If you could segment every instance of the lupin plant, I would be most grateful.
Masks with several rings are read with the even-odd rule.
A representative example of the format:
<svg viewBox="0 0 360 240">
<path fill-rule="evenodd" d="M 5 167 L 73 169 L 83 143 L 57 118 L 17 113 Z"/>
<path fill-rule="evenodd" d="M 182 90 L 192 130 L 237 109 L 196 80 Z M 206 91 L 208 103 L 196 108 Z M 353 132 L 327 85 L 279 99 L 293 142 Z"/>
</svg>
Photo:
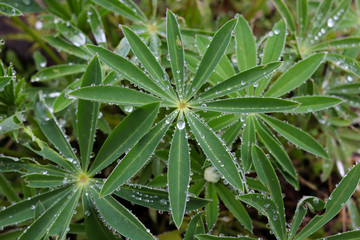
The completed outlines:
<svg viewBox="0 0 360 240">
<path fill-rule="evenodd" d="M 27 83 L 12 67 L 1 64 L 0 88 L 1 114 L 0 131 L 19 152 L 4 148 L 4 154 L 0 158 L 0 185 L 3 195 L 0 215 L 1 239 L 117 239 L 132 239 L 255 239 L 260 238 L 285 240 L 320 239 L 360 239 L 360 217 L 357 204 L 352 200 L 360 179 L 360 166 L 348 160 L 358 151 L 360 137 L 358 128 L 359 84 L 360 66 L 357 59 L 360 45 L 358 26 L 360 1 L 317 1 L 299 0 L 288 7 L 282 0 L 272 0 L 281 17 L 262 38 L 256 39 L 248 20 L 239 14 L 226 22 L 214 33 L 189 28 L 169 9 L 164 18 L 158 15 L 157 1 L 150 1 L 148 17 L 132 0 L 55 1 L 45 0 L 43 9 L 34 1 L 5 1 L 0 3 L 0 13 L 11 18 L 29 34 L 46 54 L 34 52 L 36 71 Z M 315 186 L 304 179 L 303 158 L 318 163 L 322 164 L 321 180 L 332 184 L 330 176 L 340 179 L 334 170 L 333 165 L 342 179 L 329 193 L 310 196 L 302 188 Z M 348 221 L 343 221 L 345 232 L 338 230 L 323 233 L 324 226 L 340 213 L 346 217 L 345 207 L 349 212 Z M 33 31 L 16 16 L 44 11 Z M 289 206 L 286 194 L 292 191 L 300 194 L 293 207 Z M 137 218 L 138 212 L 129 202 L 150 210 Z M 20 188 L 7 180 L 21 178 Z M 157 226 L 163 219 L 168 223 L 166 229 Z M 296 8 L 296 22 L 291 12 L 292 7 Z M 350 36 L 336 39 L 335 33 Z M 45 42 L 58 50 L 61 55 L 54 52 Z M 112 30 L 123 33 L 121 39 Z M 42 32 L 56 33 L 41 37 Z M 170 213 L 158 216 L 156 211 Z M 48 62 L 56 63 L 46 68 Z M 262 216 L 257 216 L 252 207 Z"/>
</svg>

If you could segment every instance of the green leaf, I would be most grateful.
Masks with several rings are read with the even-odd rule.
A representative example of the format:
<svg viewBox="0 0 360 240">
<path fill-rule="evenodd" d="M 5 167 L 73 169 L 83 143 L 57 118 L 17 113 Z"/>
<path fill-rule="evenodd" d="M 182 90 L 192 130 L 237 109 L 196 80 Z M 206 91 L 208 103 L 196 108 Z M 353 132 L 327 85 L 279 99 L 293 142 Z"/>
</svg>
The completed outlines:
<svg viewBox="0 0 360 240">
<path fill-rule="evenodd" d="M 98 11 L 95 7 L 91 6 L 90 7 L 87 13 L 88 18 L 90 27 L 91 27 L 91 30 L 96 42 L 101 46 L 105 48 L 106 48 L 106 37 L 104 27 L 102 22 L 101 17 Z"/>
<path fill-rule="evenodd" d="M 8 200 L 9 201 L 13 202 L 17 202 L 21 200 L 18 194 L 15 190 L 7 180 L 1 173 L 0 175 L 0 189 L 3 194 Z"/>
<path fill-rule="evenodd" d="M 74 45 L 77 47 L 84 47 L 85 44 L 90 42 L 90 40 L 87 35 L 74 25 L 69 22 L 59 21 L 56 24 L 56 26 L 61 35 Z"/>
<path fill-rule="evenodd" d="M 353 231 L 346 232 L 335 234 L 337 235 L 328 236 L 325 238 L 321 238 L 321 240 L 356 240 L 360 238 L 360 230 L 355 230 Z"/>
<path fill-rule="evenodd" d="M 350 84 L 342 84 L 331 87 L 328 92 L 332 94 L 359 94 L 360 92 L 360 83 L 354 83 Z"/>
<path fill-rule="evenodd" d="M 114 194 L 132 203 L 140 205 L 145 207 L 154 209 L 162 211 L 170 211 L 170 207 L 169 198 L 168 192 L 162 189 L 152 188 L 147 186 L 139 185 L 123 185 L 120 189 L 114 192 Z M 208 202 L 207 200 L 200 198 L 190 196 L 188 201 L 186 205 L 186 211 L 190 211 L 198 209 L 204 207 Z"/>
<path fill-rule="evenodd" d="M 286 239 L 286 229 L 284 223 L 281 223 L 279 219 L 279 215 L 278 210 L 276 205 L 272 199 L 266 195 L 255 193 L 253 194 L 246 194 L 238 196 L 237 197 L 242 201 L 245 203 L 250 205 L 258 210 L 261 214 L 266 216 L 268 219 L 270 226 L 270 228 L 277 239 L 284 240 Z M 285 217 L 283 214 L 283 218 Z"/>
<path fill-rule="evenodd" d="M 51 161 L 64 168 L 71 171 L 76 170 L 76 167 L 67 159 L 63 157 L 58 153 L 52 149 L 47 145 L 47 143 L 40 141 L 42 140 L 37 140 L 36 142 L 40 148 L 40 150 L 37 150 L 31 146 L 29 142 L 25 143 L 24 146 L 40 156 L 41 156 L 46 159 Z M 29 170 L 29 172 L 33 173 L 33 170 Z M 55 173 L 51 173 L 52 176 Z"/>
<path fill-rule="evenodd" d="M 78 190 L 74 192 L 72 191 L 66 195 L 62 195 L 61 197 L 55 200 L 50 208 L 48 209 L 31 224 L 29 228 L 25 230 L 19 238 L 19 240 L 36 239 L 42 239 L 42 238 L 49 230 L 57 218 L 64 208 L 69 202 L 76 193 L 79 194 L 80 190 L 78 188 Z"/>
<path fill-rule="evenodd" d="M 191 112 L 185 111 L 185 115 L 197 141 L 200 145 L 205 154 L 213 164 L 225 178 L 231 184 L 237 188 L 241 191 L 243 191 L 243 184 L 240 175 L 234 162 L 232 157 L 225 147 L 223 141 L 204 123 L 196 116 Z"/>
<path fill-rule="evenodd" d="M 66 178 L 65 176 L 55 176 L 43 174 L 29 174 L 28 176 L 27 174 L 24 180 L 28 185 L 26 186 L 37 188 L 47 188 L 60 186 L 65 184 L 64 183 Z M 68 182 L 71 183 L 71 181 Z"/>
<path fill-rule="evenodd" d="M 265 77 L 269 76 L 276 69 L 281 65 L 281 62 L 273 62 L 275 63 L 270 63 L 266 65 L 259 66 L 246 70 L 231 77 L 218 84 L 206 91 L 200 94 L 195 98 L 201 101 L 211 99 L 218 98 L 240 90 L 245 88 L 250 85 L 255 83 Z"/>
<path fill-rule="evenodd" d="M 342 99 L 334 97 L 326 96 L 301 96 L 299 97 L 294 97 L 289 100 L 291 100 L 295 101 L 301 104 L 297 109 L 289 111 L 289 112 L 296 113 L 302 113 L 313 112 L 323 110 L 328 108 L 333 107 L 341 103 Z"/>
<path fill-rule="evenodd" d="M 52 113 L 42 100 L 35 102 L 34 112 L 35 110 L 35 118 L 40 128 L 44 134 L 48 139 L 68 160 L 74 164 L 78 164 L 78 160 L 70 144 L 65 136 L 65 134 L 60 127 L 60 124 L 56 120 Z"/>
<path fill-rule="evenodd" d="M 229 78 L 235 74 L 235 72 L 230 61 L 229 60 L 226 55 L 223 55 L 218 64 L 215 68 L 215 71 L 221 79 Z M 207 47 L 210 43 L 211 41 L 208 37 L 201 35 L 196 35 L 196 43 L 201 55 L 204 55 L 207 49 Z M 211 78 L 213 75 L 213 74 L 209 77 Z"/>
<path fill-rule="evenodd" d="M 91 45 L 87 45 L 87 48 L 93 53 L 98 55 L 100 60 L 117 72 L 123 76 L 134 84 L 152 93 L 161 97 L 164 97 L 170 100 L 174 100 L 172 96 L 169 94 L 167 89 L 158 85 L 152 80 L 141 70 L 132 63 L 124 58 L 103 48 Z"/>
<path fill-rule="evenodd" d="M 328 61 L 345 71 L 348 72 L 355 74 L 358 77 L 360 77 L 360 65 L 357 60 L 353 59 L 353 58 L 342 55 L 336 54 L 327 54 L 326 59 Z"/>
<path fill-rule="evenodd" d="M 1 90 L 11 81 L 12 77 L 0 77 L 0 90 Z"/>
<path fill-rule="evenodd" d="M 333 50 L 337 50 L 353 48 L 360 47 L 360 37 L 347 37 L 345 38 L 337 39 L 333 39 L 323 42 L 320 43 L 311 47 L 309 50 L 310 51 L 325 51 L 330 49 Z"/>
<path fill-rule="evenodd" d="M 82 100 L 78 100 L 77 123 L 77 133 L 80 151 L 82 167 L 83 171 L 87 169 L 89 163 L 94 141 L 95 136 L 100 104 Z M 102 76 L 100 63 L 96 55 L 89 64 L 84 75 L 82 80 L 81 87 L 85 87 L 94 84 L 100 84 L 102 81 Z"/>
<path fill-rule="evenodd" d="M 115 168 L 107 179 L 101 191 L 101 196 L 105 196 L 113 192 L 115 189 L 123 184 L 142 168 L 151 156 L 151 155 L 155 150 L 157 146 L 169 128 L 175 117 L 176 117 L 177 111 L 175 111 L 171 114 L 165 118 L 161 121 L 155 126 L 143 137 L 139 141 L 127 154 L 120 162 Z M 141 121 L 145 121 L 142 118 Z M 130 123 L 134 125 L 134 122 Z"/>
<path fill-rule="evenodd" d="M 55 200 L 59 199 L 62 196 L 66 196 L 71 190 L 70 186 L 56 189 L 55 190 L 46 192 L 41 194 L 22 201 L 8 207 L 0 212 L 0 227 L 11 225 L 34 217 L 34 213 L 36 204 L 40 201 L 46 207 L 44 208 L 49 208 L 53 204 Z"/>
<path fill-rule="evenodd" d="M 225 141 L 226 145 L 226 146 L 230 146 L 236 139 L 239 135 L 242 128 L 243 123 L 240 121 L 237 122 L 228 128 L 226 129 L 221 138 Z"/>
<path fill-rule="evenodd" d="M 113 240 L 118 239 L 120 238 L 109 231 L 109 230 L 99 218 L 98 213 L 89 193 L 85 191 L 82 198 L 84 210 L 84 222 L 86 235 L 87 239 L 92 240 L 97 240 L 101 239 L 108 240 Z"/>
<path fill-rule="evenodd" d="M 328 155 L 321 145 L 310 135 L 306 132 L 291 125 L 283 122 L 279 120 L 265 115 L 261 115 L 261 118 L 276 131 L 279 133 L 288 140 L 296 145 L 301 148 L 309 152 L 317 155 L 324 158 L 329 158 Z"/>
<path fill-rule="evenodd" d="M 290 229 L 288 236 L 291 240 L 293 238 L 301 224 L 307 212 L 307 208 L 309 207 L 312 213 L 313 211 L 313 214 L 315 210 L 317 211 L 321 211 L 324 207 L 324 202 L 316 197 L 307 196 L 303 196 L 297 204 L 297 205 Z"/>
<path fill-rule="evenodd" d="M 202 224 L 202 220 L 201 217 L 203 213 L 204 212 L 199 212 L 193 217 L 192 218 L 189 223 L 187 229 L 186 234 L 185 232 L 184 240 L 193 240 L 196 233 L 197 233 L 198 224 L 199 220 Z"/>
<path fill-rule="evenodd" d="M 36 1 L 12 0 L 2 0 L 2 2 L 15 7 L 19 10 L 24 13 L 31 13 L 40 12 L 42 9 Z"/>
<path fill-rule="evenodd" d="M 322 25 L 322 24 L 328 20 L 328 14 L 333 2 L 333 0 L 330 0 L 326 1 L 321 1 L 317 8 L 316 12 L 310 22 L 309 27 L 308 33 L 312 34 L 312 33 L 316 34 L 318 31 L 318 30 Z M 316 29 L 317 31 L 314 30 Z"/>
<path fill-rule="evenodd" d="M 161 99 L 132 89 L 114 86 L 92 86 L 88 87 L 83 87 L 68 94 L 71 96 L 82 99 L 87 100 L 113 104 L 132 106 L 142 106 L 142 105 L 161 101 Z"/>
<path fill-rule="evenodd" d="M 215 68 L 226 50 L 231 38 L 231 32 L 235 25 L 237 21 L 236 19 L 233 19 L 224 24 L 215 34 L 206 52 L 203 56 L 199 66 L 187 93 L 186 100 L 189 100 L 201 87 L 208 79 L 208 78 L 212 73 Z"/>
<path fill-rule="evenodd" d="M 256 240 L 256 238 L 246 237 L 232 237 L 218 236 L 214 236 L 206 234 L 198 234 L 194 236 L 200 240 Z"/>
<path fill-rule="evenodd" d="M 310 56 L 294 65 L 275 81 L 275 82 L 265 94 L 264 96 L 271 97 L 277 97 L 281 96 L 286 93 L 289 92 L 299 86 L 304 82 L 309 79 L 312 75 L 318 68 L 326 56 L 325 53 L 318 53 Z"/>
<path fill-rule="evenodd" d="M 114 229 L 122 235 L 128 238 L 133 239 L 140 239 L 144 240 L 149 239 L 155 239 L 152 235 L 138 219 L 134 215 L 111 196 L 106 196 L 100 199 L 99 190 L 94 187 L 90 189 L 92 198 L 95 203 L 96 207 L 106 222 Z"/>
<path fill-rule="evenodd" d="M 358 208 L 352 199 L 350 198 L 347 203 L 347 207 L 350 217 L 353 229 L 355 229 L 359 227 L 360 225 L 360 215 L 358 209 Z"/>
<path fill-rule="evenodd" d="M 183 43 L 182 38 L 177 20 L 174 14 L 168 9 L 166 15 L 166 36 L 167 42 L 168 52 L 170 59 L 170 63 L 171 67 L 176 88 L 179 94 L 182 95 L 184 94 L 185 82 L 184 68 L 185 56 Z"/>
<path fill-rule="evenodd" d="M 12 17 L 24 15 L 23 14 L 21 11 L 14 7 L 5 3 L 0 3 L 0 14 L 4 15 L 8 17 Z"/>
<path fill-rule="evenodd" d="M 211 201 L 211 202 L 206 205 L 205 208 L 206 212 L 205 213 L 206 223 L 209 230 L 210 231 L 213 229 L 217 221 L 219 212 L 219 202 L 214 183 L 210 182 L 208 182 L 208 184 L 206 188 L 205 197 L 207 199 Z"/>
<path fill-rule="evenodd" d="M 76 89 L 74 88 L 79 88 L 81 84 L 81 80 L 80 79 L 76 79 L 76 80 L 67 86 L 60 94 L 55 100 L 53 104 L 53 112 L 56 113 L 63 110 L 64 109 L 74 102 L 76 100 L 73 98 L 69 98 L 67 94 L 72 90 Z"/>
<path fill-rule="evenodd" d="M 245 173 L 246 171 L 247 173 L 250 169 L 252 164 L 251 151 L 252 145 L 255 144 L 256 140 L 256 136 L 254 120 L 254 116 L 250 114 L 246 117 L 241 140 L 242 140 L 241 145 L 241 158 Z"/>
<path fill-rule="evenodd" d="M 58 216 L 55 221 L 52 225 L 48 233 L 48 235 L 53 236 L 58 236 L 58 239 L 66 239 L 66 235 L 69 230 L 69 226 L 75 210 L 79 201 L 80 196 L 82 191 L 79 188 L 73 196 L 72 196 L 70 200 L 59 215 Z"/>
<path fill-rule="evenodd" d="M 87 65 L 81 64 L 74 64 L 72 65 L 66 64 L 62 65 L 58 65 L 42 69 L 32 76 L 32 82 L 45 81 L 51 80 L 57 78 L 63 77 L 64 76 L 76 74 L 84 72 L 86 69 Z"/>
<path fill-rule="evenodd" d="M 308 0 L 301 0 L 297 1 L 297 20 L 299 32 L 299 35 L 302 39 L 305 35 L 305 34 L 308 22 Z"/>
<path fill-rule="evenodd" d="M 283 18 L 285 19 L 290 32 L 293 33 L 297 30 L 296 29 L 294 21 L 290 12 L 288 8 L 283 1 L 284 0 L 272 0 L 275 5 L 275 6 Z"/>
<path fill-rule="evenodd" d="M 135 110 L 118 124 L 112 132 L 105 141 L 98 153 L 94 161 L 89 170 L 89 175 L 95 174 L 96 172 L 101 170 L 109 165 L 121 155 L 129 148 L 142 138 L 146 132 L 150 129 L 157 115 L 159 108 L 159 103 L 152 103 L 143 106 Z"/>
<path fill-rule="evenodd" d="M 257 146 L 253 145 L 251 153 L 253 158 L 253 163 L 258 176 L 262 183 L 267 186 L 271 195 L 272 200 L 273 200 L 276 207 L 275 215 L 271 217 L 276 221 L 276 215 L 279 220 L 279 225 L 277 222 L 276 224 L 280 230 L 278 233 L 278 237 L 281 239 L 286 239 L 286 223 L 285 219 L 284 204 L 280 184 L 275 172 L 275 171 L 270 162 L 262 150 Z"/>
<path fill-rule="evenodd" d="M 20 113 L 15 113 L 15 114 L 7 118 L 6 118 L 0 122 L 0 135 L 4 134 L 5 133 L 10 132 L 23 127 L 23 124 L 21 120 L 19 119 L 22 119 L 22 114 Z"/>
<path fill-rule="evenodd" d="M 209 127 L 215 131 L 218 131 L 223 129 L 228 126 L 233 124 L 239 120 L 240 118 L 241 117 L 236 114 L 224 114 L 226 115 L 221 115 L 208 121 L 208 123 Z"/>
<path fill-rule="evenodd" d="M 353 167 L 341 181 L 332 193 L 329 198 L 325 205 L 325 213 L 316 216 L 295 236 L 294 240 L 299 240 L 304 239 L 316 231 L 338 214 L 338 212 L 342 209 L 344 205 L 352 195 L 359 183 L 360 177 L 360 164 L 358 164 Z"/>
<path fill-rule="evenodd" d="M 155 57 L 151 51 L 143 41 L 129 28 L 125 26 L 122 26 L 122 30 L 130 45 L 132 50 L 140 62 L 147 71 L 157 83 L 167 90 L 171 95 L 173 99 L 176 99 L 176 95 L 169 81 L 169 78 L 166 72 L 162 69 L 160 64 Z"/>
<path fill-rule="evenodd" d="M 247 98 L 227 99 L 223 100 L 207 101 L 209 102 L 198 104 L 191 104 L 191 108 L 192 107 L 196 109 L 201 109 L 207 111 L 213 111 L 227 113 L 247 113 L 282 112 L 295 109 L 300 105 L 298 103 L 286 100 L 275 98 L 250 97 Z"/>
<path fill-rule="evenodd" d="M 67 53 L 71 55 L 73 55 L 85 60 L 90 60 L 92 56 L 91 55 L 84 47 L 77 47 L 72 44 L 71 44 L 60 37 L 52 36 L 47 36 L 43 37 L 45 41 L 60 51 L 62 51 Z"/>
<path fill-rule="evenodd" d="M 147 23 L 147 19 L 143 12 L 130 0 L 127 0 L 120 2 L 116 0 L 93 0 L 93 2 L 101 6 L 102 7 L 127 18 L 133 21 L 137 22 L 139 21 L 145 24 Z"/>
<path fill-rule="evenodd" d="M 257 60 L 257 56 L 256 45 L 254 37 L 250 27 L 248 23 L 244 18 L 243 16 L 239 16 L 238 18 L 238 22 L 235 28 L 235 32 L 236 54 L 237 62 L 240 72 L 244 71 L 255 66 L 256 66 Z"/>
<path fill-rule="evenodd" d="M 169 198 L 171 209 L 172 216 L 176 226 L 180 228 L 183 218 L 185 211 L 186 203 L 186 199 L 188 194 L 188 190 L 190 179 L 190 160 L 188 142 L 186 136 L 186 132 L 185 128 L 181 129 L 176 127 L 174 135 L 172 141 L 170 149 L 168 165 L 168 184 Z"/>
<path fill-rule="evenodd" d="M 233 193 L 224 185 L 220 183 L 215 184 L 216 191 L 221 200 L 228 209 L 243 226 L 247 229 L 252 232 L 252 224 L 251 219 L 243 205 L 242 206 L 241 202 L 236 199 L 235 200 L 234 193 Z"/>
</svg>

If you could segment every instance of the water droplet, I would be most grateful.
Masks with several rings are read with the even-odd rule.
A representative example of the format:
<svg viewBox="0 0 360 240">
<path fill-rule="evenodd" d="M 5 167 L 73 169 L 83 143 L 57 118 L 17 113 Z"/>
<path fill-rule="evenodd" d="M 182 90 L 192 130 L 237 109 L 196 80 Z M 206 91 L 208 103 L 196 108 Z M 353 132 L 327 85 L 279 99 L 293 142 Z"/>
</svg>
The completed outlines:
<svg viewBox="0 0 360 240">
<path fill-rule="evenodd" d="M 125 112 L 130 113 L 133 111 L 133 106 L 125 106 L 124 109 Z"/>
<path fill-rule="evenodd" d="M 331 18 L 329 18 L 327 22 L 327 26 L 330 28 L 332 28 L 335 24 L 334 20 Z"/>
<path fill-rule="evenodd" d="M 182 120 L 181 120 L 177 122 L 177 127 L 180 131 L 181 130 L 185 128 L 185 122 Z"/>
<path fill-rule="evenodd" d="M 279 29 L 275 29 L 274 31 L 275 35 L 277 35 L 281 32 L 280 31 Z"/>
</svg>

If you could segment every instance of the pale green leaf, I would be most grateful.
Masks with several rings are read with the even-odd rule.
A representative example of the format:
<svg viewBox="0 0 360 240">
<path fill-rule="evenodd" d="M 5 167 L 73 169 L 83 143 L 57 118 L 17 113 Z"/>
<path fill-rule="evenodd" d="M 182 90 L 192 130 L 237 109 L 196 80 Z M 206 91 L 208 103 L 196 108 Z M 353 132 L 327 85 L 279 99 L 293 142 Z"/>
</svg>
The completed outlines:
<svg viewBox="0 0 360 240">
<path fill-rule="evenodd" d="M 186 100 L 189 100 L 201 87 L 208 79 L 208 78 L 212 73 L 218 63 L 226 50 L 231 38 L 231 32 L 235 25 L 237 21 L 236 19 L 233 19 L 224 24 L 215 34 L 206 52 L 203 56 L 199 66 L 187 93 Z"/>
<path fill-rule="evenodd" d="M 168 184 L 169 198 L 171 209 L 172 216 L 176 226 L 180 228 L 183 218 L 185 212 L 186 204 L 186 200 L 188 193 L 188 187 L 190 180 L 190 160 L 188 142 L 186 136 L 186 132 L 185 128 L 181 129 L 176 127 L 174 135 L 172 141 L 170 149 L 168 165 Z"/>
<path fill-rule="evenodd" d="M 136 173 L 142 168 L 149 159 L 159 143 L 169 128 L 175 117 L 176 117 L 177 111 L 175 111 L 171 114 L 165 118 L 161 121 L 155 126 L 143 137 L 139 141 L 127 154 L 119 163 L 115 168 L 107 179 L 101 191 L 101 195 L 105 196 L 111 193 L 127 181 Z M 142 118 L 141 121 L 145 121 Z M 134 125 L 134 122 L 130 123 Z"/>
<path fill-rule="evenodd" d="M 283 1 L 284 0 L 272 0 L 275 5 L 275 6 L 279 12 L 286 21 L 288 27 L 291 33 L 294 33 L 296 30 L 295 24 L 291 14 L 288 8 Z"/>
<path fill-rule="evenodd" d="M 297 19 L 299 34 L 299 35 L 302 39 L 305 35 L 308 22 L 308 0 L 298 0 L 297 3 Z"/>
<path fill-rule="evenodd" d="M 295 127 L 289 124 L 274 118 L 265 115 L 261 115 L 261 118 L 276 131 L 279 133 L 288 140 L 290 141 L 299 147 L 309 152 L 317 155 L 327 159 L 328 155 L 321 145 L 310 135 L 306 132 Z"/>
<path fill-rule="evenodd" d="M 0 3 L 0 14 L 1 14 L 8 17 L 14 17 L 23 15 L 23 13 L 21 11 L 14 7 L 5 3 Z"/>
<path fill-rule="evenodd" d="M 276 80 L 275 82 L 265 94 L 264 96 L 273 97 L 278 97 L 283 95 L 289 92 L 299 86 L 311 77 L 318 68 L 326 56 L 325 53 L 318 53 L 310 56 L 294 65 Z"/>
<path fill-rule="evenodd" d="M 146 132 L 150 129 L 157 115 L 159 108 L 159 103 L 153 103 L 142 106 L 134 111 L 124 119 L 115 128 L 108 137 L 100 149 L 94 161 L 89 170 L 89 175 L 95 174 L 96 172 L 101 170 L 109 165 L 121 155 L 129 148 L 133 146 L 137 141 L 143 137 Z"/>
<path fill-rule="evenodd" d="M 327 96 L 302 96 L 298 97 L 293 97 L 288 100 L 292 100 L 301 104 L 297 109 L 289 111 L 289 112 L 296 113 L 302 113 L 313 112 L 323 110 L 328 108 L 333 107 L 341 103 L 343 101 L 339 98 Z"/>
<path fill-rule="evenodd" d="M 219 138 L 211 129 L 196 116 L 191 112 L 186 111 L 185 115 L 197 141 L 200 145 L 206 155 L 212 163 L 219 171 L 229 182 L 231 184 L 242 191 L 244 187 L 239 173 L 231 155 L 226 149 L 223 142 Z"/>
<path fill-rule="evenodd" d="M 338 39 L 333 39 L 323 42 L 320 43 L 311 47 L 309 51 L 325 51 L 330 49 L 331 50 L 337 50 L 353 48 L 360 47 L 360 37 L 348 37 L 344 38 Z"/>
<path fill-rule="evenodd" d="M 62 65 L 57 65 L 42 69 L 32 76 L 32 82 L 45 81 L 51 80 L 57 78 L 63 77 L 64 76 L 82 73 L 86 70 L 87 65 L 81 64 L 74 64 L 72 65 L 66 64 Z"/>
<path fill-rule="evenodd" d="M 360 65 L 358 61 L 356 59 L 342 55 L 336 54 L 327 54 L 326 59 L 326 60 L 330 62 L 336 66 L 347 72 L 353 73 L 354 74 L 358 77 L 360 77 Z"/>
</svg>

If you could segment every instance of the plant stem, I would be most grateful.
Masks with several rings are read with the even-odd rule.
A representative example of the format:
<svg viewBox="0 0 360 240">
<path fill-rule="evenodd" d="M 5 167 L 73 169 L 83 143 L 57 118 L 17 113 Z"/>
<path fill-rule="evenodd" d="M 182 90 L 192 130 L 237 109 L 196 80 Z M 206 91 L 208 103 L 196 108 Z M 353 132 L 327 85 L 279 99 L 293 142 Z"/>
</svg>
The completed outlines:
<svg viewBox="0 0 360 240">
<path fill-rule="evenodd" d="M 24 31 L 30 35 L 48 55 L 51 58 L 58 64 L 64 63 L 63 62 L 63 60 L 58 57 L 53 51 L 50 47 L 48 47 L 39 34 L 34 30 L 29 27 L 22 21 L 17 17 L 13 17 L 12 19 L 14 23 L 21 27 Z"/>
</svg>

